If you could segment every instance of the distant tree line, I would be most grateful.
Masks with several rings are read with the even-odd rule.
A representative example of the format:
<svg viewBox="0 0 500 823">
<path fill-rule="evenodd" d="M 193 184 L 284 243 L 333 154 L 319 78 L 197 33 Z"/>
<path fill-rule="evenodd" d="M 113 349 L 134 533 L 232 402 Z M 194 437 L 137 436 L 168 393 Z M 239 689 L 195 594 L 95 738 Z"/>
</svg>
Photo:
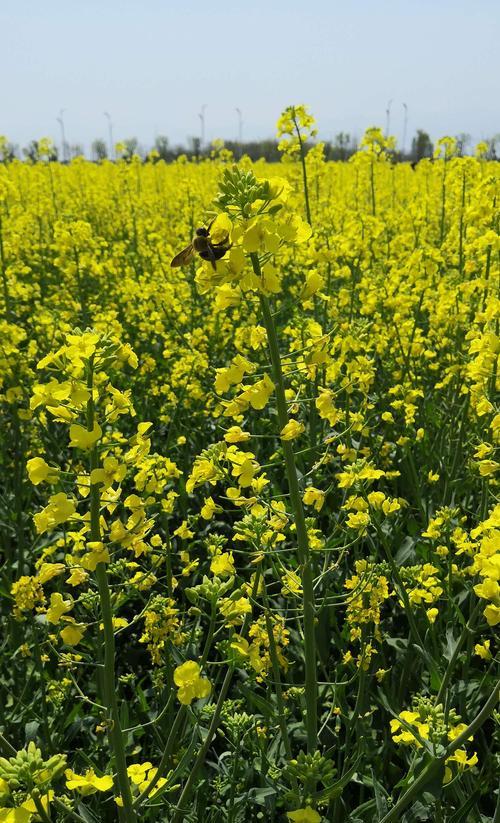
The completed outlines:
<svg viewBox="0 0 500 823">
<path fill-rule="evenodd" d="M 166 135 L 158 135 L 155 139 L 152 149 L 145 149 L 136 137 L 125 139 L 112 148 L 103 138 L 96 138 L 91 144 L 90 159 L 95 162 L 100 162 L 118 157 L 129 161 L 135 154 L 144 160 L 172 162 L 183 155 L 193 159 L 201 159 L 212 156 L 213 145 L 202 145 L 199 137 L 188 138 L 187 145 L 172 145 Z M 16 158 L 36 162 L 42 158 L 46 161 L 56 161 L 60 159 L 64 162 L 79 156 L 84 156 L 83 145 L 65 143 L 60 151 L 56 145 L 45 140 L 33 140 L 22 149 L 0 137 L 0 162 L 8 162 Z M 273 139 L 258 140 L 239 142 L 235 140 L 224 141 L 224 148 L 232 153 L 237 159 L 246 154 L 254 161 L 262 158 L 270 162 L 280 161 L 281 155 L 278 148 L 278 141 Z M 435 146 L 426 130 L 418 129 L 411 142 L 409 150 L 396 150 L 393 154 L 393 162 L 417 162 L 422 159 L 432 157 Z M 346 132 L 339 132 L 332 140 L 324 142 L 325 160 L 346 161 L 358 150 L 358 138 Z M 500 159 L 500 133 L 484 141 L 488 145 L 487 158 L 494 160 Z M 455 136 L 459 156 L 463 156 L 472 150 L 471 135 L 464 133 Z"/>
</svg>

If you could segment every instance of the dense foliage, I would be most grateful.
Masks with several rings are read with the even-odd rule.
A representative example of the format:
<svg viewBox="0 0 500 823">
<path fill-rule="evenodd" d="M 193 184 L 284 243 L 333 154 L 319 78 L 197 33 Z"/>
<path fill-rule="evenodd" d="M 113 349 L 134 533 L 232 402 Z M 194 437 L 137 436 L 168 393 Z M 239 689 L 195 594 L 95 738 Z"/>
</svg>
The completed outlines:
<svg viewBox="0 0 500 823">
<path fill-rule="evenodd" d="M 277 123 L 283 160 L 275 166 L 242 158 L 236 166 L 223 148 L 210 161 L 145 164 L 139 162 L 11 163 L 0 168 L 1 380 L 1 577 L 3 633 L 0 660 L 0 821 L 253 821 L 436 821 L 500 821 L 495 735 L 499 682 L 494 643 L 500 616 L 499 394 L 499 258 L 497 165 L 481 157 L 459 158 L 449 137 L 415 168 L 390 163 L 393 141 L 371 128 L 348 164 L 325 163 L 320 145 L 305 153 L 315 123 L 303 107 L 288 108 Z M 210 226 L 210 241 L 231 246 L 215 265 L 196 256 L 186 268 L 169 267 L 199 225 Z"/>
</svg>

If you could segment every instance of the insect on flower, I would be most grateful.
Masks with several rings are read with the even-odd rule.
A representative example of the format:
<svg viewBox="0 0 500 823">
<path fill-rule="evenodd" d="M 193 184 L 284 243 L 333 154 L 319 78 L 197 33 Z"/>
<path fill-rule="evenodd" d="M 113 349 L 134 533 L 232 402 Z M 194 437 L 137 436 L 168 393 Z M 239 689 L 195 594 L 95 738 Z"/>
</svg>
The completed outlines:
<svg viewBox="0 0 500 823">
<path fill-rule="evenodd" d="M 201 258 L 210 262 L 214 270 L 216 270 L 216 261 L 222 259 L 231 246 L 228 232 L 223 232 L 221 241 L 213 242 L 210 237 L 210 230 L 214 220 L 212 220 L 208 227 L 201 227 L 197 228 L 191 243 L 174 257 L 171 262 L 171 267 L 178 267 L 186 265 L 190 263 L 195 253 L 198 253 Z"/>
</svg>

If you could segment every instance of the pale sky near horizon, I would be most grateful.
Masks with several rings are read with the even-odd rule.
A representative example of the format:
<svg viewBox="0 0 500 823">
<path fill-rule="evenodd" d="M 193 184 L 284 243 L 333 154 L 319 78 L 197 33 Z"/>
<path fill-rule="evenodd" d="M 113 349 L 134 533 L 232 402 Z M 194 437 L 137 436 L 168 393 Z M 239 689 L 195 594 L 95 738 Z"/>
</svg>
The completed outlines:
<svg viewBox="0 0 500 823">
<path fill-rule="evenodd" d="M 59 111 L 63 109 L 67 141 L 88 146 L 95 137 L 109 137 L 104 111 L 111 113 L 115 140 L 136 136 L 148 148 L 157 134 L 166 134 L 172 144 L 185 142 L 189 136 L 201 134 L 199 112 L 205 104 L 205 139 L 238 137 L 237 106 L 243 113 L 243 139 L 274 137 L 277 115 L 289 103 L 307 103 L 318 120 L 320 137 L 328 139 L 341 130 L 360 136 L 368 125 L 385 125 L 388 101 L 392 99 L 390 129 L 401 142 L 405 102 L 408 108 L 407 147 L 416 128 L 424 128 L 434 137 L 468 131 L 475 141 L 500 132 L 500 2 L 493 0 L 359 0 L 355 2 L 335 0 L 235 0 L 231 3 L 163 0 L 0 0 L 0 134 L 23 146 L 32 138 L 50 135 L 60 144 Z"/>
</svg>

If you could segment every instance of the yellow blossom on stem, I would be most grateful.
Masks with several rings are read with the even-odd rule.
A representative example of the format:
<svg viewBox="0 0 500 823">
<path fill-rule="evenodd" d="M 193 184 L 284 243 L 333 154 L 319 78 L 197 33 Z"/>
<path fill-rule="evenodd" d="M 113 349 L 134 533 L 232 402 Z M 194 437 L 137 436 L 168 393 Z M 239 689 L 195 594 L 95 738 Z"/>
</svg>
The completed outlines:
<svg viewBox="0 0 500 823">
<path fill-rule="evenodd" d="M 99 778 L 93 769 L 89 769 L 82 775 L 78 775 L 69 768 L 65 773 L 67 789 L 76 790 L 81 795 L 86 796 L 94 793 L 98 791 L 103 792 L 107 791 L 113 787 L 113 779 L 111 775 L 105 775 Z"/>
<path fill-rule="evenodd" d="M 305 431 L 305 427 L 303 423 L 298 421 L 292 418 L 282 429 L 280 433 L 281 439 L 287 441 L 292 440 L 298 437 Z"/>
<path fill-rule="evenodd" d="M 175 684 L 178 688 L 177 696 L 180 702 L 184 705 L 190 705 L 194 699 L 199 699 L 208 697 L 211 691 L 211 685 L 208 679 L 201 676 L 200 666 L 194 661 L 186 661 L 185 663 L 177 667 L 174 672 L 174 680 Z"/>
</svg>

